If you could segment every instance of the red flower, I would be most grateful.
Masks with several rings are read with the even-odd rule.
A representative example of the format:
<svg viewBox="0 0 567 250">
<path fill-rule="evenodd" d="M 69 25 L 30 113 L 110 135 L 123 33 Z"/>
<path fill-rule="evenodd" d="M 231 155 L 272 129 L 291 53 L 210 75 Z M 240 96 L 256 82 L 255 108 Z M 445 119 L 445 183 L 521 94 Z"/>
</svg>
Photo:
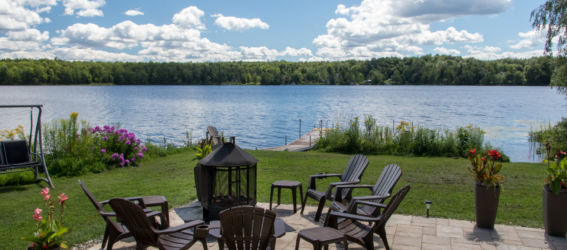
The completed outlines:
<svg viewBox="0 0 567 250">
<path fill-rule="evenodd" d="M 486 159 L 487 158 L 483 157 L 480 159 L 484 162 L 486 162 Z"/>
<path fill-rule="evenodd" d="M 500 158 L 501 156 L 501 154 L 496 150 L 489 150 L 488 156 L 489 156 L 494 160 L 496 160 Z"/>
<path fill-rule="evenodd" d="M 469 153 L 472 155 L 474 155 L 476 153 L 476 149 L 474 148 L 470 150 L 469 149 Z"/>
</svg>

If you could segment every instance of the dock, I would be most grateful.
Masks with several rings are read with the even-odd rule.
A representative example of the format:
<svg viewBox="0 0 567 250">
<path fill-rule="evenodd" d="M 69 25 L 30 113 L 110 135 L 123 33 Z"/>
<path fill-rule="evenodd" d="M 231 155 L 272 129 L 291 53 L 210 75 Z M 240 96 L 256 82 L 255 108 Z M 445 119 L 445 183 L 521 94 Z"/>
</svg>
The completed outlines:
<svg viewBox="0 0 567 250">
<path fill-rule="evenodd" d="M 302 151 L 306 151 L 311 149 L 316 143 L 320 138 L 320 131 L 323 130 L 322 134 L 324 135 L 330 128 L 314 128 L 309 132 L 304 135 L 300 138 L 286 145 L 281 146 L 277 147 L 263 149 L 263 150 L 274 151 L 296 151 L 294 152 Z"/>
</svg>

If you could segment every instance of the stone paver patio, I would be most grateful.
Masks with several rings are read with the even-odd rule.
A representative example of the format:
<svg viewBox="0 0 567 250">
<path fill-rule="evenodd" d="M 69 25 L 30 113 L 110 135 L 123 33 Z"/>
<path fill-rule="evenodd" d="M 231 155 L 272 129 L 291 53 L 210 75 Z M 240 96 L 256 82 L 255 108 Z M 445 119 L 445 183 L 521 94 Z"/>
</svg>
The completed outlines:
<svg viewBox="0 0 567 250">
<path fill-rule="evenodd" d="M 527 250 L 536 249 L 567 249 L 567 239 L 563 238 L 546 236 L 543 229 L 503 225 L 496 225 L 494 230 L 489 230 L 476 228 L 474 222 L 450 219 L 428 218 L 417 216 L 399 215 L 395 214 L 389 220 L 386 227 L 389 242 L 392 249 L 403 249 L 460 250 L 477 249 L 481 250 L 490 249 L 523 249 Z M 323 223 L 314 223 L 313 219 L 316 208 L 307 206 L 303 215 L 298 211 L 294 215 L 292 205 L 283 204 L 272 209 L 277 213 L 278 217 L 284 220 L 287 225 L 296 230 L 287 233 L 276 241 L 276 249 L 294 249 L 298 230 L 319 226 Z M 135 243 L 133 238 L 128 238 L 114 244 L 113 249 L 135 249 Z M 171 225 L 178 225 L 184 222 L 173 209 L 170 211 Z M 374 241 L 376 249 L 385 249 L 380 238 L 375 234 Z M 91 243 L 89 247 L 80 247 L 88 249 L 100 249 L 100 240 Z M 216 241 L 209 239 L 208 248 L 214 250 L 219 249 Z M 300 244 L 300 249 L 312 249 L 312 245 L 302 240 Z M 349 249 L 363 249 L 360 245 L 349 242 Z M 331 244 L 329 249 L 343 249 L 342 245 Z M 196 243 L 191 249 L 202 249 L 200 243 Z M 268 208 L 269 204 L 259 202 L 258 206 Z"/>
</svg>

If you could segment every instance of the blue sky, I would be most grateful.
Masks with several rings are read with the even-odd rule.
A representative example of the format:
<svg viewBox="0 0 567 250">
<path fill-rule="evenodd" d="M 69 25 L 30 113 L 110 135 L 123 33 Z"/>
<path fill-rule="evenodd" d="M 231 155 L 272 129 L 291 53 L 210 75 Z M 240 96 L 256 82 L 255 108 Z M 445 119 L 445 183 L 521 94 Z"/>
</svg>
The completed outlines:
<svg viewBox="0 0 567 250">
<path fill-rule="evenodd" d="M 544 35 L 532 28 L 529 18 L 531 10 L 542 4 L 543 0 L 319 0 L 298 1 L 220 0 L 167 1 L 133 0 L 0 0 L 0 58 L 57 58 L 65 60 L 198 62 L 207 61 L 330 61 L 354 59 L 363 60 L 384 57 L 408 57 L 432 54 L 445 54 L 489 60 L 504 58 L 526 58 L 543 55 Z"/>
</svg>

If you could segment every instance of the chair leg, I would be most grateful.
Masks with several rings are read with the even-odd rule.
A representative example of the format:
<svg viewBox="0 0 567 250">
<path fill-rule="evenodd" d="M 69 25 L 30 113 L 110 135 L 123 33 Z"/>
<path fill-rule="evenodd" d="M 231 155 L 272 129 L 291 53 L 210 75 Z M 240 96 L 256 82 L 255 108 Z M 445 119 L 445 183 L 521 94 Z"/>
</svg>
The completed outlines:
<svg viewBox="0 0 567 250">
<path fill-rule="evenodd" d="M 390 249 L 387 239 L 385 228 L 384 226 L 380 226 L 377 231 L 378 231 L 378 233 L 384 244 L 386 249 L 388 250 Z"/>
<path fill-rule="evenodd" d="M 301 238 L 298 234 L 296 240 L 295 250 L 298 250 L 299 249 L 299 245 L 300 239 Z"/>
<path fill-rule="evenodd" d="M 107 222 L 104 234 L 102 243 L 101 248 L 102 249 L 104 249 L 107 242 L 109 238 L 109 234 L 110 226 Z"/>
<path fill-rule="evenodd" d="M 278 194 L 277 201 L 277 205 L 280 205 L 281 195 L 281 187 L 278 187 Z"/>
<path fill-rule="evenodd" d="M 369 233 L 364 239 L 365 247 L 368 250 L 374 250 L 374 244 L 373 237 L 373 233 Z"/>
<path fill-rule="evenodd" d="M 206 239 L 197 239 L 202 243 L 203 247 L 204 250 L 208 250 Z"/>
<path fill-rule="evenodd" d="M 306 192 L 304 199 L 302 201 L 302 205 L 301 214 L 305 213 L 304 212 L 304 210 L 306 202 L 308 195 L 307 197 L 307 193 Z"/>
<path fill-rule="evenodd" d="M 292 188 L 291 188 L 293 203 L 293 210 L 295 214 L 296 212 L 296 188 L 294 187 Z"/>
<path fill-rule="evenodd" d="M 272 202 L 273 198 L 274 186 L 271 186 L 270 197 L 270 202 L 269 209 L 272 210 Z"/>
<path fill-rule="evenodd" d="M 323 209 L 326 201 L 326 197 L 322 197 L 320 201 L 319 202 L 317 210 L 314 221 L 318 222 L 321 216 L 322 212 Z"/>
</svg>

